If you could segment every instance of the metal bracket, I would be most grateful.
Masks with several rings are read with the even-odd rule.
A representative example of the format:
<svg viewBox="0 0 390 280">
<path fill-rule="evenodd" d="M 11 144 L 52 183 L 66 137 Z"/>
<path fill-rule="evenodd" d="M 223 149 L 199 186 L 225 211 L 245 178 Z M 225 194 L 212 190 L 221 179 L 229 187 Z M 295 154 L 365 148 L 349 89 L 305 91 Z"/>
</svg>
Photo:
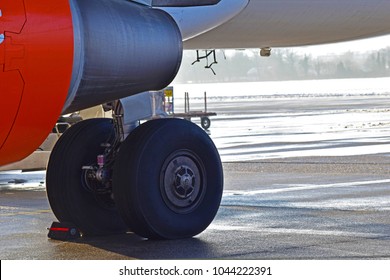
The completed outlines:
<svg viewBox="0 0 390 280">
<path fill-rule="evenodd" d="M 197 59 L 191 64 L 193 65 L 198 62 L 199 62 L 204 59 L 206 59 L 206 64 L 205 68 L 208 69 L 210 69 L 213 73 L 215 76 L 216 74 L 212 67 L 214 64 L 218 64 L 216 57 L 216 51 L 215 49 L 213 50 L 204 50 L 205 54 L 204 56 L 200 56 L 199 51 L 200 50 L 195 51 L 197 52 Z M 209 63 L 209 56 L 213 55 L 213 59 L 211 63 Z"/>
</svg>

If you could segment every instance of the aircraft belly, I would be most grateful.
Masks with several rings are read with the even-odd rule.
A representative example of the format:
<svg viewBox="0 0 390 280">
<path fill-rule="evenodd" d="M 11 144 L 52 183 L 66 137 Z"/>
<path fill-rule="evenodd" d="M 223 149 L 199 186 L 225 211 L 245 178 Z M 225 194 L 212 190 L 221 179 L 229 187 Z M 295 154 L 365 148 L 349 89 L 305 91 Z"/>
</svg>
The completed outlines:
<svg viewBox="0 0 390 280">
<path fill-rule="evenodd" d="M 327 1 L 315 0 L 310 1 L 296 0 L 276 0 L 272 1 L 262 0 L 251 0 L 248 6 L 237 16 L 228 22 L 210 31 L 190 40 L 186 41 L 184 45 L 185 49 L 216 48 L 243 48 L 276 47 L 294 46 L 337 42 L 383 35 L 390 33 L 390 2 L 381 0 L 344 0 L 340 1 L 332 0 Z"/>
<path fill-rule="evenodd" d="M 181 32 L 184 41 L 194 37 L 213 29 L 237 16 L 248 4 L 250 0 L 221 0 L 220 2 L 214 5 L 206 6 L 182 7 L 161 7 L 159 8 L 170 14 L 175 20 Z"/>
</svg>

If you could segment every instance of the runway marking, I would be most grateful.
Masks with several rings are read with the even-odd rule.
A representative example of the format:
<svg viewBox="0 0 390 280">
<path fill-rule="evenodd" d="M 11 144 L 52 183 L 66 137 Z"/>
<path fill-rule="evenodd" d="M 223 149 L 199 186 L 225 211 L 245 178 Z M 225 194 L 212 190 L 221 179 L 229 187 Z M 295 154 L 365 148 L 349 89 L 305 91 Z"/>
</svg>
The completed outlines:
<svg viewBox="0 0 390 280">
<path fill-rule="evenodd" d="M 235 195 L 248 195 L 267 194 L 278 193 L 298 191 L 312 190 L 316 189 L 329 188 L 334 188 L 353 187 L 380 184 L 390 183 L 390 178 L 385 180 L 362 181 L 352 182 L 337 183 L 327 184 L 320 184 L 316 185 L 312 184 L 292 184 L 278 185 L 281 186 L 287 186 L 282 188 L 262 190 L 250 191 L 224 191 L 224 195 L 230 196 Z M 292 185 L 294 187 L 288 187 Z"/>
<path fill-rule="evenodd" d="M 351 232 L 339 231 L 329 231 L 325 230 L 305 229 L 278 228 L 256 228 L 245 226 L 228 226 L 211 224 L 208 229 L 220 231 L 233 231 L 250 232 L 268 234 L 288 234 L 307 235 L 311 235 L 334 236 L 350 237 L 369 238 L 377 238 L 390 237 L 387 235 L 378 234 L 372 233 Z"/>
</svg>

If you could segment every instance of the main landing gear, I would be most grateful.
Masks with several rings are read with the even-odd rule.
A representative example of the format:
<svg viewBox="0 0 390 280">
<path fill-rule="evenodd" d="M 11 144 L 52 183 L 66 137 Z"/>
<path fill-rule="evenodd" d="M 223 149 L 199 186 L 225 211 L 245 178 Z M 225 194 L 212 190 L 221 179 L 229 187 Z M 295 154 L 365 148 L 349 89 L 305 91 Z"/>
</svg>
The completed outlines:
<svg viewBox="0 0 390 280">
<path fill-rule="evenodd" d="M 159 119 L 150 121 L 138 126 L 122 143 L 111 119 L 93 119 L 78 123 L 67 130 L 57 143 L 52 153 L 47 170 L 47 191 L 50 204 L 59 221 L 73 224 L 84 234 L 105 234 L 131 231 L 143 237 L 155 239 L 174 239 L 190 237 L 199 234 L 212 222 L 218 210 L 223 190 L 223 173 L 219 155 L 209 136 L 197 125 L 181 119 Z"/>
</svg>

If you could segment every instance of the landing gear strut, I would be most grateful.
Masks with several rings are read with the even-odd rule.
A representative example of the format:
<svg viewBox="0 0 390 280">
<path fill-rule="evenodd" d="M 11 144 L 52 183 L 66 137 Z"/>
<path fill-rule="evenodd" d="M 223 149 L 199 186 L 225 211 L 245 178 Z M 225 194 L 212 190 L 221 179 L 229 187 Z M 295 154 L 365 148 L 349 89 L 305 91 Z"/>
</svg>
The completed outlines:
<svg viewBox="0 0 390 280">
<path fill-rule="evenodd" d="M 126 231 L 128 229 L 143 237 L 155 239 L 173 239 L 191 237 L 200 233 L 212 222 L 218 210 L 223 190 L 223 172 L 219 155 L 212 141 L 204 131 L 193 123 L 178 119 L 158 119 L 147 122 L 134 129 L 122 144 L 118 145 L 111 120 L 104 119 L 84 121 L 73 126 L 62 137 L 53 151 L 47 171 L 47 188 L 49 200 L 54 213 L 60 221 L 75 224 L 83 233 L 96 234 Z M 108 159 L 103 163 L 96 164 L 96 159 L 100 155 Z"/>
</svg>

